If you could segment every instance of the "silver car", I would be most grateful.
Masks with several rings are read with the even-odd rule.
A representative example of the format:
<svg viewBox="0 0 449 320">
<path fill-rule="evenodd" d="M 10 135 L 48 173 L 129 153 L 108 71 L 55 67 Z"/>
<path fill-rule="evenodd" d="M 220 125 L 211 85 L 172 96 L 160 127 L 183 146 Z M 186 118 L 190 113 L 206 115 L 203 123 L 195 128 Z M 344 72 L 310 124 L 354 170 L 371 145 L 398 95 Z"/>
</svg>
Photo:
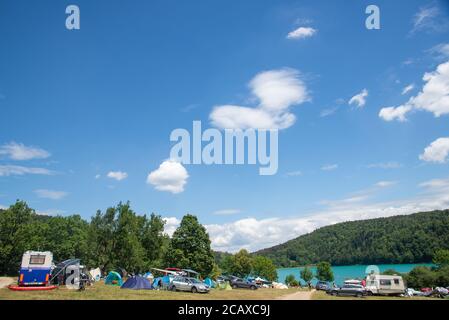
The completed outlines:
<svg viewBox="0 0 449 320">
<path fill-rule="evenodd" d="M 189 277 L 177 276 L 171 282 L 169 286 L 169 290 L 174 291 L 186 291 L 194 293 L 208 293 L 210 289 L 209 286 L 197 279 Z"/>
</svg>

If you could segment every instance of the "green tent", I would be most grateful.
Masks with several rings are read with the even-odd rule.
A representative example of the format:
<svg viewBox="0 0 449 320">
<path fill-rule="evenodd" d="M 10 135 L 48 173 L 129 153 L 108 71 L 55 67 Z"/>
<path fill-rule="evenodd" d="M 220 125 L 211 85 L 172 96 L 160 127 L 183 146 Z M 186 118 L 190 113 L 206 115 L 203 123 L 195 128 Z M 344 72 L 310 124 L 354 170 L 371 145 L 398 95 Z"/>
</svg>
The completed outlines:
<svg viewBox="0 0 449 320">
<path fill-rule="evenodd" d="M 107 285 L 111 285 L 122 286 L 123 283 L 122 278 L 117 272 L 111 270 L 105 280 L 105 284 Z"/>
</svg>

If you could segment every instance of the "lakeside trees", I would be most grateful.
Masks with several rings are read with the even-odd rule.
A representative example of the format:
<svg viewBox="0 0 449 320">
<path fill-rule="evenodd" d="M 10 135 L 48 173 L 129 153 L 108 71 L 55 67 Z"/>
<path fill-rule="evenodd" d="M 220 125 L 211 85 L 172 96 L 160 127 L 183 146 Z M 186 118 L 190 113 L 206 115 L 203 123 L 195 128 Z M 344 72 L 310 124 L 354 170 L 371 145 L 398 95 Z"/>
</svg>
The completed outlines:
<svg viewBox="0 0 449 320">
<path fill-rule="evenodd" d="M 243 277 L 251 275 L 255 276 L 259 276 L 268 280 L 273 281 L 277 280 L 277 274 L 276 267 L 272 261 L 272 260 L 262 256 L 253 256 L 246 249 L 241 249 L 240 251 L 233 255 L 229 253 L 217 252 L 215 254 L 215 258 L 216 262 L 223 273 Z"/>
</svg>

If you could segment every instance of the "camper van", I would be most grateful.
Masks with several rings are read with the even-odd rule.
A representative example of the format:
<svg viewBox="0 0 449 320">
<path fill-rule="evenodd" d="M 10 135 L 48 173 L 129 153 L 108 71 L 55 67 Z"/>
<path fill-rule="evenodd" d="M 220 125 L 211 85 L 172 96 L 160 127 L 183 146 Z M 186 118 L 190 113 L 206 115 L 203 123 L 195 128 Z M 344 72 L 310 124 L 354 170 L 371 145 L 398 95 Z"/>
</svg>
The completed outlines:
<svg viewBox="0 0 449 320">
<path fill-rule="evenodd" d="M 383 275 L 373 274 L 366 277 L 366 290 L 368 294 L 379 295 L 399 295 L 404 293 L 405 289 L 404 282 L 401 276 L 393 275 Z"/>
<path fill-rule="evenodd" d="M 51 271 L 53 263 L 53 254 L 49 252 L 28 251 L 23 254 L 18 284 L 21 286 L 43 286 L 47 285 L 50 279 Z"/>
</svg>

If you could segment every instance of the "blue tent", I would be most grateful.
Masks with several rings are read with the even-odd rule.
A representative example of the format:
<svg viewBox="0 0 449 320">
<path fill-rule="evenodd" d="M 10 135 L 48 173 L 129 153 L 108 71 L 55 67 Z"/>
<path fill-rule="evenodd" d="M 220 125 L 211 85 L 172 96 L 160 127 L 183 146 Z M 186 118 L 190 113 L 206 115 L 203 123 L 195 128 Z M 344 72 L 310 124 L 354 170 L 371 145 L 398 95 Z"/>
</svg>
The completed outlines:
<svg viewBox="0 0 449 320">
<path fill-rule="evenodd" d="M 143 290 L 147 290 L 152 289 L 151 284 L 148 279 L 145 278 L 140 276 L 136 276 L 134 277 L 128 278 L 128 279 L 121 287 L 121 289 L 126 289 Z"/>
<path fill-rule="evenodd" d="M 206 278 L 203 282 L 211 288 L 214 288 L 215 286 L 215 282 L 210 278 Z"/>
<path fill-rule="evenodd" d="M 121 286 L 123 283 L 121 276 L 117 272 L 111 271 L 108 275 L 105 280 L 105 284 L 108 285 L 114 285 Z"/>
</svg>

